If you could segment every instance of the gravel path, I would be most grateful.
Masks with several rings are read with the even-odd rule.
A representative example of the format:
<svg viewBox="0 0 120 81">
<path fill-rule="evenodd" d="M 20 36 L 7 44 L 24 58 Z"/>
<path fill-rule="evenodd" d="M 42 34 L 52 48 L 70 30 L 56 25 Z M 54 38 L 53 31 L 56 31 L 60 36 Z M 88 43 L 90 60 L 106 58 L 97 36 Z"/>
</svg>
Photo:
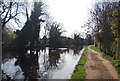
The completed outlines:
<svg viewBox="0 0 120 81">
<path fill-rule="evenodd" d="M 87 79 L 97 79 L 95 80 L 100 79 L 98 80 L 102 79 L 118 79 L 118 74 L 116 70 L 111 63 L 112 62 L 110 62 L 107 60 L 103 58 L 102 58 L 101 54 L 93 50 L 89 47 L 88 48 L 88 59 L 84 67 L 86 71 L 86 75 L 87 73 L 86 78 Z M 110 80 L 112 81 L 114 80 Z"/>
</svg>

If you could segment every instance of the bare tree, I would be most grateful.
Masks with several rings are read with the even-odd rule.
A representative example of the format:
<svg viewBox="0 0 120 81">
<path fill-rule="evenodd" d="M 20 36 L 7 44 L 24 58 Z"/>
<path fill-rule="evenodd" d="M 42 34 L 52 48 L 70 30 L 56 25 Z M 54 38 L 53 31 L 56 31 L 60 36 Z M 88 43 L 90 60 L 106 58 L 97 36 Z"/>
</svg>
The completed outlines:
<svg viewBox="0 0 120 81">
<path fill-rule="evenodd" d="M 28 16 L 28 14 L 27 3 L 21 2 L 9 2 L 5 1 L 7 2 L 4 1 L 2 3 L 1 1 L 0 7 L 1 11 L 0 12 L 0 16 L 2 19 L 2 27 L 3 29 L 5 25 L 12 19 L 16 20 L 15 21 L 15 23 L 18 23 L 16 24 L 21 23 L 18 17 L 16 17 L 20 14 L 25 15 L 25 13 L 26 13 L 27 18 Z M 25 11 L 25 7 L 26 8 L 26 12 Z"/>
</svg>

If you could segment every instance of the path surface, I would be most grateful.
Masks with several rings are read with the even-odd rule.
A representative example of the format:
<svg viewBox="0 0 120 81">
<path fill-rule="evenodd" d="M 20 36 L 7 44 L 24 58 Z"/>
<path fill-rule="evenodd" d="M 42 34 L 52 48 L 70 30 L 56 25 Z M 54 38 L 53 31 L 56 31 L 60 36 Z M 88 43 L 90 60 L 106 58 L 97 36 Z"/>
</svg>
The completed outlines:
<svg viewBox="0 0 120 81">
<path fill-rule="evenodd" d="M 101 54 L 93 50 L 89 47 L 88 48 L 88 58 L 87 62 L 84 67 L 86 71 L 86 75 L 87 73 L 86 78 L 87 79 L 118 79 L 118 74 L 116 70 L 109 61 L 103 58 L 102 58 Z"/>
</svg>

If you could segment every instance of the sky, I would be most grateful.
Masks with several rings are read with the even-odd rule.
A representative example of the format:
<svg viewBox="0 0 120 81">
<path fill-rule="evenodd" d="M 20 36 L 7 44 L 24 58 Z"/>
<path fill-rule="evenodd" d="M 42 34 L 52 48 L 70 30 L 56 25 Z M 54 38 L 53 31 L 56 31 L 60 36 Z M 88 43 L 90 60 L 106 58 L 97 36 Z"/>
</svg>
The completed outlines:
<svg viewBox="0 0 120 81">
<path fill-rule="evenodd" d="M 93 0 L 46 0 L 47 6 L 48 4 L 49 12 L 55 21 L 57 21 L 63 24 L 64 27 L 63 27 L 67 32 L 65 34 L 66 36 L 70 36 L 75 32 L 79 32 L 81 33 L 86 31 L 82 28 L 80 27 L 82 26 L 86 23 L 84 22 L 88 20 L 87 19 L 90 17 L 90 13 L 89 13 L 92 7 L 93 7 L 93 2 L 94 4 Z"/>
</svg>

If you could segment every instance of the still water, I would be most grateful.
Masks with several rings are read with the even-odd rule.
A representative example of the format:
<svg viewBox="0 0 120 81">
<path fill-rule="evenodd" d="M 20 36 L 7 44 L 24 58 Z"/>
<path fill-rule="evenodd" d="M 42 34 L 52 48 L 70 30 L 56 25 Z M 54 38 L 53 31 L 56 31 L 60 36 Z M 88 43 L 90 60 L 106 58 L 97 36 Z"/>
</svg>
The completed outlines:
<svg viewBox="0 0 120 81">
<path fill-rule="evenodd" d="M 56 49 L 52 50 L 48 48 L 46 48 L 42 50 L 35 50 L 31 52 L 32 51 L 28 50 L 25 52 L 16 52 L 13 54 L 13 52 L 5 52 L 3 59 L 3 63 L 1 65 L 2 73 L 2 77 L 3 79 L 7 79 L 9 76 L 12 79 L 69 79 L 71 76 L 72 71 L 73 73 L 74 68 L 76 65 L 84 49 L 84 47 L 82 50 L 63 48 Z M 9 55 L 12 53 L 13 55 Z"/>
</svg>

